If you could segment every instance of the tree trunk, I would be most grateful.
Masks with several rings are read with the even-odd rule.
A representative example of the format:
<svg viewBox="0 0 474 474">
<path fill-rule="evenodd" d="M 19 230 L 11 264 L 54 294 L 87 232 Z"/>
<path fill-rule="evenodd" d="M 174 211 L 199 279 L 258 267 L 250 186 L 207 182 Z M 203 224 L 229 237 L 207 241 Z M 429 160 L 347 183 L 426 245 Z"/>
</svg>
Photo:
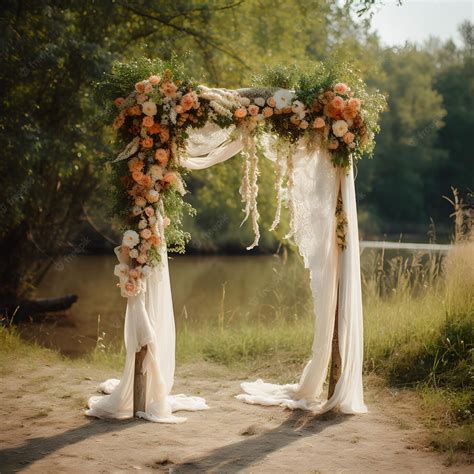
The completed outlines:
<svg viewBox="0 0 474 474">
<path fill-rule="evenodd" d="M 135 353 L 135 368 L 134 375 L 133 398 L 133 412 L 135 417 L 138 411 L 145 412 L 146 410 L 146 374 L 143 373 L 143 365 L 147 352 L 147 346 L 143 346 L 140 351 Z"/>
<path fill-rule="evenodd" d="M 337 293 L 337 300 L 335 313 L 335 317 L 334 332 L 332 342 L 331 365 L 330 369 L 329 384 L 328 399 L 331 398 L 334 393 L 336 385 L 340 377 L 341 373 L 341 357 L 339 349 L 338 327 L 339 323 L 339 286 L 338 284 Z"/>
</svg>

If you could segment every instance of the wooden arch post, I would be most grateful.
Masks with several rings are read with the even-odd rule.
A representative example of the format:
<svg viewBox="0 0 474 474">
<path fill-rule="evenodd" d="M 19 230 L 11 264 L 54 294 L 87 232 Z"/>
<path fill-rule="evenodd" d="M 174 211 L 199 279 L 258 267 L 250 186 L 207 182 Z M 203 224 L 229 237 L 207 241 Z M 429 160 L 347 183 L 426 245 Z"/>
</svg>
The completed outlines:
<svg viewBox="0 0 474 474">
<path fill-rule="evenodd" d="M 133 386 L 133 416 L 135 416 L 138 411 L 142 412 L 146 412 L 146 375 L 143 371 L 144 368 L 143 365 L 147 352 L 147 345 L 141 347 L 140 351 L 135 353 L 134 381 Z"/>
<path fill-rule="evenodd" d="M 331 361 L 329 378 L 328 399 L 332 397 L 334 393 L 336 385 L 341 375 L 342 362 L 340 353 L 338 332 L 339 324 L 339 283 L 341 275 L 340 274 L 340 264 L 339 260 L 341 257 L 341 249 L 338 244 L 338 265 L 337 282 L 336 305 L 335 312 L 334 329 L 332 341 L 331 357 Z M 340 212 L 343 212 L 343 204 L 340 186 L 339 188 L 338 197 L 338 206 L 341 205 Z M 339 217 L 336 210 L 336 226 L 341 224 L 337 221 Z"/>
</svg>

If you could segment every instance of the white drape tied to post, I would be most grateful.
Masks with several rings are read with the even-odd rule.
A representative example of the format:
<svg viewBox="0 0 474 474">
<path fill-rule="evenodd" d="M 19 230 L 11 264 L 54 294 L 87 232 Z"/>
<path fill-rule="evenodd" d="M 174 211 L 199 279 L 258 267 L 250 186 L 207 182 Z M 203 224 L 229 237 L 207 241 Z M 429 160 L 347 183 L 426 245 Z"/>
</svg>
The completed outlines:
<svg viewBox="0 0 474 474">
<path fill-rule="evenodd" d="M 313 150 L 302 142 L 297 144 L 293 159 L 294 237 L 311 277 L 311 286 L 315 310 L 315 328 L 311 359 L 306 366 L 298 384 L 276 385 L 259 381 L 242 383 L 243 394 L 236 396 L 240 400 L 251 404 L 279 405 L 294 409 L 304 409 L 322 412 L 337 408 L 344 413 L 363 413 L 367 411 L 363 398 L 362 375 L 363 351 L 363 329 L 357 217 L 353 170 L 345 171 L 334 167 L 326 150 Z M 155 268 L 147 281 L 146 291 L 128 299 L 125 326 L 126 362 L 121 381 L 111 379 L 100 386 L 101 390 L 111 395 L 90 398 L 88 415 L 106 418 L 124 418 L 133 416 L 133 382 L 135 353 L 144 345 L 149 346 L 144 368 L 147 374 L 146 411 L 138 415 L 151 421 L 173 423 L 184 421 L 171 413 L 180 410 L 199 410 L 208 408 L 203 398 L 170 395 L 174 379 L 175 331 L 167 258 L 164 253 L 161 265 Z M 222 129 L 215 125 L 210 124 L 191 133 L 182 165 L 192 170 L 204 169 L 227 160 L 242 151 L 245 143 L 242 133 L 234 128 Z M 342 368 L 333 396 L 328 400 L 322 399 L 323 385 L 327 375 L 337 303 L 339 308 L 338 336 Z M 338 250 L 335 228 L 336 224 L 335 213 L 339 188 L 347 218 L 346 236 L 347 248 L 342 252 Z M 263 140 L 266 157 L 275 161 L 275 150 L 271 140 Z"/>
</svg>

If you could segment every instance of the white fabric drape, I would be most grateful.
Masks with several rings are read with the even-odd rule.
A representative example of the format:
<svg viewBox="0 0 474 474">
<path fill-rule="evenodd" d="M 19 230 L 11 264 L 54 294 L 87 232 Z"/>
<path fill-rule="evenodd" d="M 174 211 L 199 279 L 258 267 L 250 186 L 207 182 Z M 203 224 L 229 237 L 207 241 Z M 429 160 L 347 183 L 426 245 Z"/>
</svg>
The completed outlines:
<svg viewBox="0 0 474 474">
<path fill-rule="evenodd" d="M 133 390 L 135 353 L 144 345 L 148 348 L 144 363 L 147 383 L 146 392 L 146 412 L 138 412 L 137 415 L 150 421 L 166 423 L 182 423 L 186 418 L 174 416 L 173 412 L 181 410 L 194 411 L 208 408 L 203 397 L 187 397 L 181 394 L 172 396 L 170 394 L 173 385 L 175 365 L 175 329 L 167 255 L 164 251 L 161 264 L 155 267 L 146 282 L 146 289 L 136 296 L 129 297 L 125 317 L 124 338 L 126 350 L 126 360 L 121 380 L 110 379 L 101 384 L 99 390 L 110 395 L 89 398 L 89 408 L 85 415 L 101 418 L 123 419 L 133 417 Z"/>
<path fill-rule="evenodd" d="M 259 381 L 242 383 L 243 393 L 236 398 L 251 404 L 280 405 L 293 409 L 309 409 L 320 412 L 338 408 L 345 413 L 363 413 L 367 411 L 363 399 L 362 376 L 363 329 L 357 217 L 353 172 L 351 168 L 347 175 L 332 165 L 327 151 L 311 151 L 301 142 L 294 153 L 295 240 L 311 276 L 311 287 L 315 309 L 315 329 L 311 359 L 306 366 L 298 384 L 276 385 Z M 133 381 L 135 353 L 144 345 L 149 346 L 144 366 L 147 376 L 146 411 L 138 415 L 154 422 L 176 423 L 186 420 L 171 414 L 179 410 L 200 410 L 208 408 L 203 398 L 170 395 L 173 384 L 175 349 L 175 329 L 166 251 L 160 265 L 154 269 L 147 281 L 146 291 L 128 299 L 125 324 L 126 361 L 121 381 L 111 379 L 100 386 L 101 391 L 111 394 L 101 397 L 91 397 L 87 415 L 103 418 L 125 418 L 133 416 Z M 244 142 L 240 133 L 233 128 L 223 129 L 209 123 L 204 128 L 194 131 L 189 138 L 185 156 L 181 157 L 182 165 L 193 170 L 204 169 L 227 160 L 243 150 Z M 322 399 L 323 387 L 327 374 L 331 350 L 338 285 L 339 289 L 339 345 L 343 371 L 330 400 Z M 335 210 L 340 186 L 348 222 L 346 232 L 347 248 L 342 253 L 338 250 L 335 234 Z M 263 140 L 268 159 L 276 159 L 271 140 Z"/>
</svg>

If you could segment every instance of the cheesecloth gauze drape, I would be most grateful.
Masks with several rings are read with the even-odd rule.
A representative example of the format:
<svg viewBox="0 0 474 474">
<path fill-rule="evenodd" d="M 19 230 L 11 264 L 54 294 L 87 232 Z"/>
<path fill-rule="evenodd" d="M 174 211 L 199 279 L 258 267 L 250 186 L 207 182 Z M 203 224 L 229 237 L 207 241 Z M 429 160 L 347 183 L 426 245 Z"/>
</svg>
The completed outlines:
<svg viewBox="0 0 474 474">
<path fill-rule="evenodd" d="M 327 151 L 321 150 L 312 151 L 301 143 L 297 147 L 294 159 L 295 240 L 311 276 L 311 286 L 315 309 L 315 331 L 311 360 L 306 366 L 298 384 L 274 385 L 259 380 L 241 384 L 245 393 L 236 397 L 248 403 L 268 405 L 281 405 L 290 408 L 310 409 L 321 412 L 336 408 L 345 413 L 362 413 L 367 411 L 363 401 L 362 376 L 362 311 L 357 218 L 353 171 L 346 174 L 332 165 Z M 175 331 L 167 259 L 163 254 L 162 264 L 154 269 L 147 282 L 146 291 L 128 299 L 125 326 L 125 338 L 127 357 L 121 381 L 113 379 L 103 383 L 99 389 L 111 395 L 90 398 L 88 415 L 106 418 L 124 418 L 133 416 L 133 387 L 134 355 L 146 343 L 149 350 L 144 364 L 147 375 L 146 412 L 138 414 L 151 421 L 174 423 L 185 420 L 172 415 L 172 411 L 207 409 L 205 401 L 200 397 L 170 396 L 174 374 L 174 351 Z M 243 136 L 235 128 L 221 129 L 215 125 L 209 124 L 191 134 L 182 164 L 192 170 L 204 169 L 227 160 L 242 151 L 244 144 Z M 338 281 L 339 285 L 339 342 L 342 365 L 341 375 L 332 398 L 324 402 L 321 397 L 330 359 Z M 346 230 L 347 248 L 342 252 L 338 251 L 335 234 L 335 210 L 340 186 L 348 222 Z M 267 141 L 265 155 L 270 159 L 276 159 L 271 141 Z"/>
</svg>

